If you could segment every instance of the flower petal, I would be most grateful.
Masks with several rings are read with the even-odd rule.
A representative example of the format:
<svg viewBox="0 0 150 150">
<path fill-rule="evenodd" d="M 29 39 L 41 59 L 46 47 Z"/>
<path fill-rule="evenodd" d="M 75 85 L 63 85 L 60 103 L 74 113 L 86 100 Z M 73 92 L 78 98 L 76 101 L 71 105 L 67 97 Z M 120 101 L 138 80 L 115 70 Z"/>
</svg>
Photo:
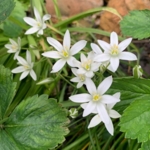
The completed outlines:
<svg viewBox="0 0 150 150">
<path fill-rule="evenodd" d="M 46 21 L 50 19 L 51 17 L 51 15 L 47 14 L 46 13 L 43 17 L 43 21 Z"/>
<path fill-rule="evenodd" d="M 32 69 L 30 72 L 30 77 L 31 75 L 32 79 L 36 81 L 37 79 L 37 77 L 34 71 Z"/>
<path fill-rule="evenodd" d="M 91 43 L 91 47 L 93 51 L 97 54 L 101 54 L 102 52 L 102 51 L 98 45 L 94 43 Z"/>
<path fill-rule="evenodd" d="M 60 54 L 56 51 L 50 51 L 42 53 L 43 56 L 51 58 L 57 58 L 55 59 L 60 58 L 61 58 Z"/>
<path fill-rule="evenodd" d="M 112 121 L 111 122 L 111 119 L 109 123 L 105 123 L 105 126 L 108 132 L 112 135 L 114 134 L 114 129 Z"/>
<path fill-rule="evenodd" d="M 27 65 L 28 64 L 26 60 L 23 58 L 19 56 L 17 58 L 18 62 L 22 65 Z"/>
<path fill-rule="evenodd" d="M 111 67 L 112 67 L 114 73 L 118 68 L 119 66 L 119 58 L 117 57 L 111 57 L 110 62 Z"/>
<path fill-rule="evenodd" d="M 109 116 L 112 118 L 120 118 L 121 116 L 117 111 L 113 110 L 109 110 Z"/>
<path fill-rule="evenodd" d="M 130 52 L 123 52 L 119 55 L 119 59 L 124 60 L 132 60 L 130 61 L 134 60 L 138 60 L 137 59 L 136 55 Z"/>
<path fill-rule="evenodd" d="M 29 64 L 31 63 L 31 55 L 29 51 L 27 49 L 26 54 L 26 59 Z"/>
<path fill-rule="evenodd" d="M 110 76 L 106 78 L 99 84 L 98 89 L 98 93 L 100 93 L 102 95 L 109 89 L 113 81 L 112 76 Z"/>
<path fill-rule="evenodd" d="M 21 74 L 20 79 L 20 80 L 24 79 L 29 73 L 29 71 L 25 71 Z"/>
<path fill-rule="evenodd" d="M 77 85 L 77 89 L 78 88 L 82 87 L 84 83 L 83 82 L 79 82 Z"/>
<path fill-rule="evenodd" d="M 111 50 L 111 46 L 106 42 L 101 40 L 98 40 L 99 45 L 103 48 L 104 51 L 109 52 Z"/>
<path fill-rule="evenodd" d="M 70 48 L 70 42 L 71 44 L 70 38 L 70 34 L 69 30 L 67 30 L 64 36 L 63 43 L 64 50 L 65 49 L 69 50 Z"/>
<path fill-rule="evenodd" d="M 62 69 L 66 62 L 65 60 L 61 59 L 59 60 L 53 65 L 51 73 L 55 73 Z"/>
<path fill-rule="evenodd" d="M 25 22 L 31 26 L 36 26 L 37 22 L 36 20 L 30 17 L 25 17 L 23 18 Z"/>
<path fill-rule="evenodd" d="M 100 116 L 101 120 L 105 123 L 109 123 L 111 119 L 110 118 L 108 114 L 104 104 L 100 103 L 97 104 L 97 109 L 98 113 Z"/>
<path fill-rule="evenodd" d="M 38 22 L 42 23 L 41 17 L 37 9 L 34 7 L 34 13 L 35 17 Z"/>
<path fill-rule="evenodd" d="M 75 68 L 71 68 L 71 70 L 75 76 L 79 75 L 77 73 L 77 69 Z"/>
<path fill-rule="evenodd" d="M 119 43 L 118 47 L 120 51 L 121 51 L 125 50 L 130 43 L 131 43 L 132 39 L 133 38 L 129 38 L 125 40 L 120 43 Z"/>
<path fill-rule="evenodd" d="M 97 93 L 97 90 L 95 85 L 93 81 L 91 80 L 87 80 L 86 83 L 86 87 L 89 93 L 92 95 L 95 93 Z"/>
<path fill-rule="evenodd" d="M 70 80 L 72 82 L 81 82 L 78 77 L 75 77 Z"/>
<path fill-rule="evenodd" d="M 93 71 L 88 71 L 85 73 L 86 77 L 92 78 L 94 75 Z"/>
<path fill-rule="evenodd" d="M 87 61 L 87 58 L 86 57 L 82 52 L 80 56 L 81 62 L 83 62 Z"/>
<path fill-rule="evenodd" d="M 47 37 L 47 40 L 49 44 L 53 46 L 56 50 L 61 51 L 63 50 L 63 47 L 60 42 L 59 42 L 53 38 L 49 37 Z"/>
<path fill-rule="evenodd" d="M 72 67 L 75 67 L 74 61 L 75 63 L 75 58 L 74 57 L 70 57 L 67 61 L 68 65 Z"/>
<path fill-rule="evenodd" d="M 112 32 L 110 36 L 110 45 L 113 46 L 115 45 L 118 46 L 118 34 L 117 36 L 116 32 Z"/>
<path fill-rule="evenodd" d="M 76 95 L 70 96 L 69 99 L 74 102 L 80 103 L 89 102 L 91 99 L 91 95 L 87 94 L 78 94 Z"/>
<path fill-rule="evenodd" d="M 83 49 L 86 45 L 87 41 L 83 40 L 82 40 L 80 41 L 79 41 L 72 46 L 70 50 L 70 51 L 72 55 L 76 54 Z"/>
<path fill-rule="evenodd" d="M 99 62 L 104 62 L 109 60 L 110 58 L 111 57 L 107 54 L 103 53 L 101 54 L 100 54 L 96 56 L 95 55 L 94 61 Z"/>
<path fill-rule="evenodd" d="M 39 28 L 35 26 L 31 28 L 26 31 L 25 34 L 32 34 L 38 31 L 39 29 Z"/>
<path fill-rule="evenodd" d="M 96 103 L 95 103 L 92 101 L 90 101 L 87 105 L 83 112 L 83 117 L 87 116 L 88 115 L 93 112 L 96 108 Z"/>
<path fill-rule="evenodd" d="M 99 123 L 100 125 L 101 120 L 99 115 L 95 115 L 91 120 L 89 125 L 88 128 L 91 128 L 98 125 Z"/>
<path fill-rule="evenodd" d="M 120 101 L 121 100 L 113 96 L 109 95 L 103 95 L 101 99 L 101 102 L 105 104 L 107 104 L 116 103 Z"/>
<path fill-rule="evenodd" d="M 20 73 L 25 71 L 24 67 L 22 66 L 18 66 L 20 67 L 15 68 L 10 72 L 14 73 Z"/>
</svg>

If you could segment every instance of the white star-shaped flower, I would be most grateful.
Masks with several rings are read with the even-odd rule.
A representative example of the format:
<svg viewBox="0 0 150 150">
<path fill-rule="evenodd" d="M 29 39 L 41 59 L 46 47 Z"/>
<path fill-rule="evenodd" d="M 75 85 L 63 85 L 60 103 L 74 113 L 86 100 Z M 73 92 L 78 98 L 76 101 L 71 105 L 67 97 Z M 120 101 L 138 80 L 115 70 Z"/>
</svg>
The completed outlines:
<svg viewBox="0 0 150 150">
<path fill-rule="evenodd" d="M 95 56 L 95 55 L 92 50 L 91 52 L 89 52 L 87 57 L 82 53 L 81 52 L 80 58 L 81 62 L 77 60 L 74 61 L 75 66 L 78 68 L 77 73 L 80 74 L 86 74 L 84 75 L 90 78 L 92 78 L 94 76 L 94 72 L 98 71 L 100 65 L 101 64 L 93 61 L 93 60 Z"/>
<path fill-rule="evenodd" d="M 96 87 L 92 80 L 87 80 L 86 86 L 89 93 L 90 94 L 84 93 L 86 94 L 79 94 L 71 96 L 69 98 L 71 101 L 79 103 L 88 103 L 83 113 L 83 117 L 88 115 L 94 111 L 98 112 L 98 113 L 101 117 L 101 119 L 103 122 L 108 124 L 111 121 L 107 111 L 106 108 L 106 104 L 112 104 L 120 101 L 121 100 L 113 96 L 104 94 L 109 88 L 111 86 L 112 82 L 112 76 L 108 76 L 110 77 L 105 78 L 99 85 L 97 89 Z"/>
<path fill-rule="evenodd" d="M 19 56 L 17 57 L 18 63 L 20 66 L 16 68 L 11 71 L 13 73 L 21 73 L 22 71 L 21 77 L 20 75 L 20 80 L 24 79 L 29 73 L 30 75 L 33 79 L 34 80 L 38 79 L 37 78 L 35 72 L 34 73 L 33 66 L 34 64 L 31 60 L 31 55 L 29 51 L 27 49 L 26 54 L 26 60 L 23 58 Z"/>
<path fill-rule="evenodd" d="M 104 53 L 97 56 L 96 56 L 94 60 L 98 62 L 104 62 L 108 61 L 110 62 L 110 66 L 109 64 L 108 69 L 112 71 L 113 72 L 115 72 L 119 66 L 119 62 L 120 58 L 122 60 L 127 60 L 131 61 L 133 60 L 137 60 L 137 59 L 136 55 L 131 53 L 132 52 L 124 52 L 124 51 L 131 42 L 132 38 L 129 38 L 125 40 L 118 44 L 118 35 L 114 32 L 112 32 L 110 36 L 110 44 L 107 43 L 107 42 L 100 40 L 98 40 L 99 45 L 103 48 L 104 52 Z"/>
<path fill-rule="evenodd" d="M 118 118 L 122 116 L 116 111 L 112 109 L 116 103 L 111 103 L 113 104 L 107 104 L 106 107 L 107 112 L 109 116 L 109 117 L 114 118 Z M 95 110 L 94 109 L 93 113 L 97 114 L 92 118 L 88 127 L 89 128 L 90 128 L 94 127 L 102 122 L 101 118 L 99 114 L 96 113 L 99 113 Z M 112 121 L 111 122 L 111 119 L 109 123 L 104 123 L 106 128 L 111 135 L 113 135 L 114 131 L 114 129 Z M 120 92 L 116 93 L 113 95 L 113 96 L 119 99 L 120 99 Z M 84 109 L 87 107 L 87 103 L 85 103 L 80 106 Z"/>
<path fill-rule="evenodd" d="M 20 37 L 18 37 L 18 41 L 17 42 L 12 39 L 9 39 L 9 40 L 11 44 L 6 44 L 5 47 L 9 50 L 6 52 L 11 53 L 15 53 L 14 58 L 14 60 L 16 60 L 20 52 L 21 46 L 21 41 Z"/>
<path fill-rule="evenodd" d="M 37 35 L 43 35 L 43 31 L 46 27 L 46 25 L 45 21 L 49 20 L 51 16 L 48 14 L 47 14 L 42 17 L 40 15 L 37 9 L 34 7 L 34 14 L 36 19 L 34 19 L 30 17 L 25 17 L 23 18 L 25 22 L 31 26 L 33 26 L 24 33 L 27 34 L 32 34 L 37 32 Z"/>
<path fill-rule="evenodd" d="M 59 59 L 54 65 L 51 72 L 53 73 L 57 72 L 62 69 L 65 64 L 67 63 L 69 66 L 74 67 L 74 62 L 75 58 L 72 56 L 76 54 L 83 49 L 86 45 L 87 41 L 83 40 L 81 40 L 76 43 L 71 47 L 71 42 L 69 30 L 67 30 L 64 36 L 63 43 L 63 45 L 58 41 L 53 38 L 49 37 L 47 39 L 48 43 L 54 47 L 57 51 L 51 51 L 43 53 L 42 54 L 43 56 L 51 58 Z"/>
</svg>

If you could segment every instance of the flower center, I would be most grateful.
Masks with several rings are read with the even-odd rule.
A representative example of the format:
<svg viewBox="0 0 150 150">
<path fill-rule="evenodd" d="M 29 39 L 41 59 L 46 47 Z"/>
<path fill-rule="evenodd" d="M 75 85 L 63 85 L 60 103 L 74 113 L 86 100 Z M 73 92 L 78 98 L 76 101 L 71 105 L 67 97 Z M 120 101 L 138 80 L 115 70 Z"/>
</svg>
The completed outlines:
<svg viewBox="0 0 150 150">
<path fill-rule="evenodd" d="M 24 70 L 31 70 L 31 66 L 27 65 L 22 66 L 26 69 Z"/>
<path fill-rule="evenodd" d="M 91 63 L 92 61 L 91 60 L 87 60 L 87 61 L 82 63 L 82 67 L 86 70 L 89 71 L 91 68 Z"/>
<path fill-rule="evenodd" d="M 94 94 L 93 97 L 93 101 L 99 101 L 101 98 L 102 97 L 98 94 Z"/>
<path fill-rule="evenodd" d="M 85 76 L 86 75 L 82 74 L 77 75 L 79 76 L 79 78 L 82 82 L 85 81 Z"/>
<path fill-rule="evenodd" d="M 114 44 L 111 49 L 111 55 L 115 56 L 118 55 L 119 52 L 118 47 L 118 46 Z"/>
<path fill-rule="evenodd" d="M 37 22 L 37 26 L 40 27 L 41 27 L 41 23 L 39 22 Z"/>
<path fill-rule="evenodd" d="M 18 48 L 18 46 L 16 45 L 12 45 L 11 47 L 13 51 L 16 51 Z"/>
<path fill-rule="evenodd" d="M 69 55 L 69 54 L 67 50 L 62 50 L 62 54 L 66 59 Z"/>
</svg>

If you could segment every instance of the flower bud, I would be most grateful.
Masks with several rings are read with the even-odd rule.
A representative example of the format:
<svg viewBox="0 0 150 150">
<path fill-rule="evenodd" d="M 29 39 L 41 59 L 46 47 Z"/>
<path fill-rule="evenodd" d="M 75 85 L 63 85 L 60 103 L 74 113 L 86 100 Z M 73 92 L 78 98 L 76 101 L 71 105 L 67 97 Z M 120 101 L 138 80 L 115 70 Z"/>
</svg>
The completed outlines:
<svg viewBox="0 0 150 150">
<path fill-rule="evenodd" d="M 69 111 L 69 116 L 72 118 L 76 118 L 78 115 L 78 110 L 75 108 L 71 108 Z"/>
<path fill-rule="evenodd" d="M 142 77 L 143 73 L 143 71 L 140 65 L 136 65 L 133 69 L 133 75 L 135 78 L 139 78 Z"/>
</svg>

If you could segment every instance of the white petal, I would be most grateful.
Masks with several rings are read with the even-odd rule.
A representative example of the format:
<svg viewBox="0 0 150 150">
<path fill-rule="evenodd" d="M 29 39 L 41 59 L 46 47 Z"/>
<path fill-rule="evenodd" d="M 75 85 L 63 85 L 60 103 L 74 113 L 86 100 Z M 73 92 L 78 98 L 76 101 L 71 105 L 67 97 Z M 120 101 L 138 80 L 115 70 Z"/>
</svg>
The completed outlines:
<svg viewBox="0 0 150 150">
<path fill-rule="evenodd" d="M 40 29 L 37 27 L 33 27 L 29 29 L 24 33 L 27 34 L 32 34 L 38 31 Z"/>
<path fill-rule="evenodd" d="M 121 92 L 120 94 L 120 92 L 116 92 L 118 93 L 113 94 L 114 97 L 120 99 Z"/>
<path fill-rule="evenodd" d="M 34 14 L 36 18 L 36 20 L 40 22 L 41 23 L 42 22 L 41 17 L 37 9 L 34 7 Z"/>
<path fill-rule="evenodd" d="M 105 123 L 109 123 L 111 119 L 110 118 L 108 114 L 104 104 L 98 103 L 97 105 L 97 109 L 98 113 L 100 116 L 101 120 Z"/>
<path fill-rule="evenodd" d="M 25 65 L 29 64 L 27 62 L 27 61 L 23 58 L 19 56 L 18 55 L 17 60 L 18 60 L 20 64 Z"/>
<path fill-rule="evenodd" d="M 115 45 L 118 46 L 118 34 L 117 36 L 116 32 L 112 32 L 110 36 L 110 45 L 113 46 Z"/>
<path fill-rule="evenodd" d="M 77 88 L 79 88 L 83 86 L 83 82 L 79 82 L 77 85 Z"/>
<path fill-rule="evenodd" d="M 88 104 L 88 103 L 84 103 L 80 105 L 84 110 L 87 106 Z"/>
<path fill-rule="evenodd" d="M 46 21 L 50 19 L 51 17 L 51 15 L 47 14 L 46 13 L 43 17 L 43 21 Z"/>
<path fill-rule="evenodd" d="M 85 74 L 87 72 L 82 68 L 80 68 L 77 70 L 77 74 Z"/>
<path fill-rule="evenodd" d="M 53 73 L 57 72 L 62 69 L 66 62 L 65 60 L 61 59 L 59 60 L 53 65 L 51 73 Z"/>
<path fill-rule="evenodd" d="M 94 75 L 93 71 L 87 71 L 85 74 L 87 77 L 92 78 Z"/>
<path fill-rule="evenodd" d="M 43 56 L 51 58 L 61 58 L 60 54 L 56 51 L 50 51 L 42 53 Z"/>
<path fill-rule="evenodd" d="M 30 72 L 30 75 L 33 79 L 34 80 L 36 81 L 37 79 L 37 77 L 34 71 L 32 69 Z"/>
<path fill-rule="evenodd" d="M 107 42 L 100 40 L 98 40 L 99 45 L 102 47 L 104 51 L 109 52 L 111 48 L 111 47 Z"/>
<path fill-rule="evenodd" d="M 81 62 L 85 62 L 87 59 L 86 57 L 82 52 L 80 56 Z"/>
<path fill-rule="evenodd" d="M 113 97 L 115 96 L 107 95 L 103 95 L 101 99 L 101 102 L 107 104 L 116 103 L 120 101 L 120 99 Z"/>
<path fill-rule="evenodd" d="M 106 78 L 99 84 L 98 89 L 98 93 L 100 93 L 102 95 L 109 89 L 113 81 L 112 76 L 110 76 Z"/>
<path fill-rule="evenodd" d="M 40 29 L 37 34 L 37 38 L 38 36 L 39 35 L 43 35 L 43 29 Z"/>
<path fill-rule="evenodd" d="M 119 55 L 119 59 L 124 60 L 132 60 L 130 61 L 134 60 L 138 60 L 137 59 L 136 55 L 130 52 L 123 52 Z"/>
<path fill-rule="evenodd" d="M 93 51 L 97 54 L 101 54 L 102 52 L 102 51 L 98 45 L 94 43 L 91 43 L 91 47 Z"/>
<path fill-rule="evenodd" d="M 129 38 L 121 42 L 118 46 L 119 50 L 121 51 L 125 50 L 130 43 L 131 43 L 132 39 L 133 38 Z"/>
<path fill-rule="evenodd" d="M 105 126 L 108 132 L 112 135 L 114 134 L 114 129 L 112 121 L 111 122 L 111 119 L 109 123 L 105 123 Z"/>
<path fill-rule="evenodd" d="M 31 63 L 31 55 L 29 51 L 27 49 L 26 54 L 26 59 L 29 64 Z"/>
<path fill-rule="evenodd" d="M 87 94 L 78 94 L 76 95 L 70 96 L 69 99 L 74 102 L 80 103 L 89 102 L 91 99 L 91 95 Z"/>
<path fill-rule="evenodd" d="M 63 50 L 63 47 L 60 42 L 59 42 L 53 38 L 49 37 L 47 37 L 47 40 L 49 44 L 53 46 L 56 50 L 61 51 Z"/>
<path fill-rule="evenodd" d="M 100 116 L 99 115 L 95 115 L 91 120 L 89 125 L 88 128 L 91 128 L 97 125 L 101 122 Z"/>
<path fill-rule="evenodd" d="M 96 103 L 95 103 L 92 101 L 90 101 L 87 105 L 83 112 L 83 117 L 87 116 L 88 115 L 93 112 L 96 108 Z"/>
<path fill-rule="evenodd" d="M 111 57 L 107 54 L 103 53 L 101 54 L 100 54 L 96 56 L 95 55 L 94 61 L 99 62 L 104 62 L 109 60 L 110 58 Z"/>
<path fill-rule="evenodd" d="M 72 82 L 81 82 L 78 77 L 75 77 L 70 80 Z"/>
<path fill-rule="evenodd" d="M 20 66 L 16 68 L 11 71 L 13 73 L 18 73 L 26 71 L 25 70 L 23 66 Z"/>
<path fill-rule="evenodd" d="M 36 26 L 37 22 L 36 20 L 30 17 L 25 17 L 23 18 L 25 22 L 31 26 Z"/>
<path fill-rule="evenodd" d="M 18 45 L 14 40 L 10 39 L 8 40 L 12 43 L 10 44 L 17 46 Z"/>
<path fill-rule="evenodd" d="M 77 75 L 77 69 L 75 68 L 71 68 L 71 70 L 76 77 Z"/>
<path fill-rule="evenodd" d="M 70 42 L 71 44 L 70 38 L 70 34 L 69 30 L 67 30 L 64 36 L 63 43 L 63 45 L 64 49 L 68 49 L 66 50 L 70 49 Z"/>
<path fill-rule="evenodd" d="M 114 72 L 118 69 L 119 65 L 119 58 L 117 57 L 111 57 L 110 62 L 112 69 L 113 67 L 113 72 Z"/>
<path fill-rule="evenodd" d="M 29 71 L 25 71 L 21 74 L 20 79 L 20 80 L 24 79 L 29 73 Z"/>
<path fill-rule="evenodd" d="M 68 65 L 72 67 L 75 67 L 74 61 L 75 63 L 75 58 L 74 57 L 70 57 L 67 61 Z"/>
<path fill-rule="evenodd" d="M 92 95 L 98 92 L 97 91 L 97 90 L 95 85 L 93 81 L 91 80 L 87 80 L 86 83 L 86 87 L 89 93 Z"/>
<path fill-rule="evenodd" d="M 109 110 L 109 116 L 112 118 L 120 118 L 121 116 L 117 111 L 113 110 Z"/>
<path fill-rule="evenodd" d="M 72 55 L 76 54 L 83 49 L 86 45 L 87 41 L 83 40 L 79 41 L 72 46 L 70 50 Z"/>
</svg>

